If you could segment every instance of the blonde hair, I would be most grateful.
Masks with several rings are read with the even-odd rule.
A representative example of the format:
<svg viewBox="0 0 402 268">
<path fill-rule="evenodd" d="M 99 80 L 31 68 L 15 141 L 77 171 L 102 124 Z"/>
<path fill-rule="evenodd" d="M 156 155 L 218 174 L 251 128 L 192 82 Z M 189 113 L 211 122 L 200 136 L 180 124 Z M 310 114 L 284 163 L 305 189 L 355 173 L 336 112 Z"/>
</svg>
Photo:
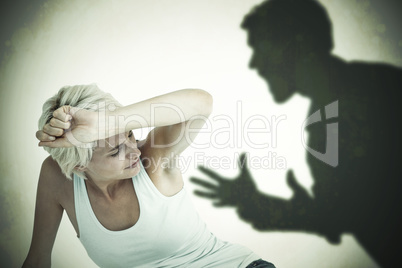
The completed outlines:
<svg viewBox="0 0 402 268">
<path fill-rule="evenodd" d="M 91 84 L 89 85 L 84 85 L 66 86 L 60 89 L 57 94 L 52 97 L 45 102 L 42 109 L 42 114 L 38 123 L 39 130 L 41 130 L 50 120 L 53 116 L 53 112 L 60 107 L 66 105 L 94 111 L 100 111 L 112 105 L 116 107 L 121 107 L 122 105 L 108 93 L 106 93 L 99 89 L 96 84 Z M 59 165 L 63 173 L 68 179 L 72 179 L 73 173 L 84 179 L 86 179 L 85 173 L 75 168 L 82 167 L 87 167 L 92 158 L 94 146 L 97 143 L 95 142 L 90 146 L 62 148 L 55 148 L 43 147 Z"/>
</svg>

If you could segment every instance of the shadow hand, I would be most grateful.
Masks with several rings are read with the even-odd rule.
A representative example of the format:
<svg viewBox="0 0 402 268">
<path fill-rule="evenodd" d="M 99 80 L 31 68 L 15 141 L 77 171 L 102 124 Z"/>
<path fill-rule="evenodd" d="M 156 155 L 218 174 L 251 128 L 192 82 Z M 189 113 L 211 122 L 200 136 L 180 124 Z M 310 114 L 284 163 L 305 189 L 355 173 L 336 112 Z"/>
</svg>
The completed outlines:
<svg viewBox="0 0 402 268">
<path fill-rule="evenodd" d="M 212 204 L 217 207 L 226 206 L 237 206 L 252 196 L 256 191 L 256 187 L 251 175 L 246 165 L 247 157 L 245 153 L 240 155 L 239 160 L 240 174 L 235 178 L 226 178 L 213 171 L 210 169 L 203 167 L 199 167 L 199 170 L 211 178 L 216 183 L 211 183 L 210 181 L 194 177 L 190 177 L 190 181 L 204 188 L 204 190 L 195 190 L 194 194 L 200 197 L 211 199 L 216 201 Z"/>
</svg>

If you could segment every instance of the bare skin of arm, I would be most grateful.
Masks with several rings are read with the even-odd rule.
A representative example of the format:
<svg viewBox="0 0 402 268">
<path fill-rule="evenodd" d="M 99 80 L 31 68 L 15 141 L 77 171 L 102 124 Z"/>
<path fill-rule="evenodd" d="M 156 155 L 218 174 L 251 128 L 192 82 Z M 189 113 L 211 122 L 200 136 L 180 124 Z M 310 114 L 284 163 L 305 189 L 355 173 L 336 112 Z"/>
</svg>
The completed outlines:
<svg viewBox="0 0 402 268">
<path fill-rule="evenodd" d="M 210 94 L 203 90 L 197 89 L 184 89 L 162 95 L 133 104 L 118 108 L 114 111 L 96 112 L 69 106 L 62 106 L 54 112 L 52 120 L 35 134 L 40 141 L 38 146 L 59 147 L 68 147 L 77 146 L 94 141 L 103 139 L 135 129 L 150 127 L 160 128 L 152 131 L 154 140 L 161 142 L 165 145 L 172 143 L 169 150 L 179 153 L 186 148 L 189 144 L 185 139 L 185 135 L 183 136 L 186 124 L 195 121 L 205 121 L 198 118 L 202 117 L 207 118 L 210 114 L 212 110 L 212 98 Z M 202 126 L 204 122 L 191 126 L 195 129 Z M 197 131 L 191 131 L 192 137 L 195 137 Z M 110 117 L 114 119 L 113 123 L 109 124 Z M 114 122 L 120 122 L 115 125 Z"/>
<path fill-rule="evenodd" d="M 37 193 L 34 225 L 33 234 L 30 248 L 26 259 L 22 267 L 51 267 L 51 253 L 57 232 L 63 213 L 63 208 L 60 204 L 58 198 L 60 178 L 61 173 L 55 165 L 53 164 L 51 159 L 46 159 L 43 163 L 39 179 Z"/>
</svg>

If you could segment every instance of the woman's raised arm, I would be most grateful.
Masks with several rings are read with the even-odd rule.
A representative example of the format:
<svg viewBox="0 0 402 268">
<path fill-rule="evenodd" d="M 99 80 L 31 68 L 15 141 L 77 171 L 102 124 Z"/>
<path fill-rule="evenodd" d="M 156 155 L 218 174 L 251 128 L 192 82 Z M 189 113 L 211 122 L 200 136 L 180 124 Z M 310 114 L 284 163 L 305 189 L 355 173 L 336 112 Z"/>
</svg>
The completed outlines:
<svg viewBox="0 0 402 268">
<path fill-rule="evenodd" d="M 54 112 L 54 118 L 41 130 L 37 132 L 37 137 L 40 141 L 39 146 L 60 147 L 77 146 L 83 144 L 113 136 L 134 129 L 149 127 L 161 127 L 170 126 L 185 122 L 190 121 L 196 117 L 208 117 L 212 110 L 212 98 L 210 94 L 203 90 L 197 89 L 184 89 L 159 96 L 113 110 L 108 109 L 109 107 L 102 111 L 96 112 L 89 111 L 67 106 L 61 107 Z M 194 128 L 198 128 L 196 123 L 191 132 L 195 134 Z"/>
</svg>

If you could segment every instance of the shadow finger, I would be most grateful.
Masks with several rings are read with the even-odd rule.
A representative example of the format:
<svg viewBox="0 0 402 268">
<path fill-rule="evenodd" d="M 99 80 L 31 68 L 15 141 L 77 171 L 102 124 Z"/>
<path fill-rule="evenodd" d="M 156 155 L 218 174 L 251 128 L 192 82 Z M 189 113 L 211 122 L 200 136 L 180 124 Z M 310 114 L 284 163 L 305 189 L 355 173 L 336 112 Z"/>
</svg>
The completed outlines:
<svg viewBox="0 0 402 268">
<path fill-rule="evenodd" d="M 223 177 L 219 175 L 219 174 L 215 172 L 210 169 L 206 168 L 202 166 L 199 166 L 198 169 L 203 173 L 215 180 L 219 182 L 223 180 Z"/>
<path fill-rule="evenodd" d="M 191 176 L 190 181 L 193 183 L 201 186 L 211 190 L 215 190 L 216 191 L 218 187 L 218 186 L 215 185 L 204 180 L 199 178 L 192 177 Z"/>
<path fill-rule="evenodd" d="M 195 189 L 194 194 L 200 197 L 212 199 L 214 199 L 218 198 L 218 195 L 216 193 L 208 192 L 198 191 L 200 190 L 196 190 Z"/>
</svg>

